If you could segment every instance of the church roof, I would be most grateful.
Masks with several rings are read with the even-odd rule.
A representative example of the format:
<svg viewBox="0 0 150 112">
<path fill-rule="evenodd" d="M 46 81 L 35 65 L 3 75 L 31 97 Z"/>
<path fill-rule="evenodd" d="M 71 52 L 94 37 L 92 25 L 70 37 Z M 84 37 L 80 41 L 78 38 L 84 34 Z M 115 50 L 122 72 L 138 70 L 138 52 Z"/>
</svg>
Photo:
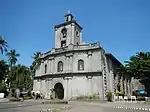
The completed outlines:
<svg viewBox="0 0 150 112">
<path fill-rule="evenodd" d="M 121 65 L 123 64 L 110 53 L 106 53 L 104 54 L 112 59 L 112 60 L 120 65 Z"/>
<path fill-rule="evenodd" d="M 83 28 L 74 20 L 72 20 L 61 24 L 55 25 L 55 27 L 53 28 L 58 28 L 69 24 L 74 23 L 82 30 Z"/>
</svg>

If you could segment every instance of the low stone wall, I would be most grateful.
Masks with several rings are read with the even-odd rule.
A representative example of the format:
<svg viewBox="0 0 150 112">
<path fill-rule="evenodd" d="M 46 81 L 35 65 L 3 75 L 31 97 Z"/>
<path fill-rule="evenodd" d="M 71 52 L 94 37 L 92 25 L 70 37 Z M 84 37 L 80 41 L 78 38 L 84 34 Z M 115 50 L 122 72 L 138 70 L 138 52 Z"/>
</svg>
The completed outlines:
<svg viewBox="0 0 150 112">
<path fill-rule="evenodd" d="M 95 94 L 96 95 L 91 95 L 83 96 L 79 96 L 72 99 L 73 100 L 100 100 L 100 99 L 99 95 Z"/>
<path fill-rule="evenodd" d="M 69 106 L 64 106 L 66 107 L 61 107 L 57 109 L 46 109 L 39 111 L 42 112 L 58 112 L 68 110 L 73 109 Z"/>
<path fill-rule="evenodd" d="M 44 104 L 68 104 L 68 101 L 62 100 L 45 100 L 40 103 Z"/>
</svg>

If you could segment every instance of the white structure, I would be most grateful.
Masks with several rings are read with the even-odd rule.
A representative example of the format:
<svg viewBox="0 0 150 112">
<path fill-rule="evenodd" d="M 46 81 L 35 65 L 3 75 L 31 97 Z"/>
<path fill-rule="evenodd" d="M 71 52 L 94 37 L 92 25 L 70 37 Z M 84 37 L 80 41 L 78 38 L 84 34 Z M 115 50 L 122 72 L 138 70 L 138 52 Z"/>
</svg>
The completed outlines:
<svg viewBox="0 0 150 112">
<path fill-rule="evenodd" d="M 83 96 L 92 95 L 96 94 L 100 96 L 101 99 L 104 99 L 107 91 L 111 91 L 112 92 L 116 91 L 116 84 L 114 80 L 117 75 L 115 74 L 114 73 L 116 67 L 121 65 L 121 63 L 112 55 L 108 53 L 106 54 L 103 48 L 97 43 L 85 44 L 82 40 L 82 28 L 73 18 L 72 14 L 68 13 L 70 14 L 65 15 L 65 22 L 61 24 L 55 26 L 55 48 L 54 48 L 50 51 L 41 55 L 40 60 L 41 58 L 41 64 L 37 70 L 34 79 L 33 91 L 39 91 L 46 96 L 45 97 L 45 98 L 49 98 L 52 93 L 54 89 L 55 93 L 55 97 L 59 98 L 60 99 L 68 99 L 75 98 L 79 96 Z"/>
<path fill-rule="evenodd" d="M 4 93 L 0 93 L 0 98 L 4 98 Z"/>
</svg>

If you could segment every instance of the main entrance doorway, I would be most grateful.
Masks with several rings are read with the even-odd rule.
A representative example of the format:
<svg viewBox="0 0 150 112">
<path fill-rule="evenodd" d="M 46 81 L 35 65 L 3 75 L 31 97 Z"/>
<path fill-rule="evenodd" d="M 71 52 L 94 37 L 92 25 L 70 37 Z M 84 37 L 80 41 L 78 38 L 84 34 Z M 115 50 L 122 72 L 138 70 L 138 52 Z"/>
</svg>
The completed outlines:
<svg viewBox="0 0 150 112">
<path fill-rule="evenodd" d="M 56 83 L 54 87 L 55 94 L 55 98 L 62 99 L 64 98 L 64 89 L 62 84 L 60 83 Z"/>
</svg>

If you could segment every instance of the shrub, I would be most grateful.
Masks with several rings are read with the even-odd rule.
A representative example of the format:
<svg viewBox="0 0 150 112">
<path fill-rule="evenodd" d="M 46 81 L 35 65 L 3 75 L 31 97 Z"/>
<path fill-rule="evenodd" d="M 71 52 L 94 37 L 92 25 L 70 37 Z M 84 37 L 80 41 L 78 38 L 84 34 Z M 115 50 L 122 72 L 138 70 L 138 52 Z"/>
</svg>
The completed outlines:
<svg viewBox="0 0 150 112">
<path fill-rule="evenodd" d="M 16 98 L 13 98 L 9 99 L 10 102 L 21 101 L 21 99 Z"/>
<path fill-rule="evenodd" d="M 24 98 L 22 99 L 27 100 L 32 99 L 32 97 L 30 96 L 24 96 Z"/>
<path fill-rule="evenodd" d="M 112 102 L 112 92 L 108 92 L 106 96 L 107 97 L 107 101 Z"/>
<path fill-rule="evenodd" d="M 95 94 L 93 95 L 81 96 L 76 97 L 77 100 L 99 100 L 100 99 L 99 94 Z"/>
<path fill-rule="evenodd" d="M 86 98 L 83 96 L 79 96 L 78 95 L 77 100 L 82 100 Z"/>
<path fill-rule="evenodd" d="M 145 101 L 145 97 L 139 96 L 137 97 L 137 101 Z"/>
<path fill-rule="evenodd" d="M 119 93 L 119 91 L 115 93 L 116 95 L 123 96 L 124 94 L 124 92 L 120 91 Z"/>
<path fill-rule="evenodd" d="M 4 97 L 6 97 L 8 94 L 7 89 L 5 84 L 1 83 L 0 84 L 0 93 L 4 93 Z"/>
</svg>

